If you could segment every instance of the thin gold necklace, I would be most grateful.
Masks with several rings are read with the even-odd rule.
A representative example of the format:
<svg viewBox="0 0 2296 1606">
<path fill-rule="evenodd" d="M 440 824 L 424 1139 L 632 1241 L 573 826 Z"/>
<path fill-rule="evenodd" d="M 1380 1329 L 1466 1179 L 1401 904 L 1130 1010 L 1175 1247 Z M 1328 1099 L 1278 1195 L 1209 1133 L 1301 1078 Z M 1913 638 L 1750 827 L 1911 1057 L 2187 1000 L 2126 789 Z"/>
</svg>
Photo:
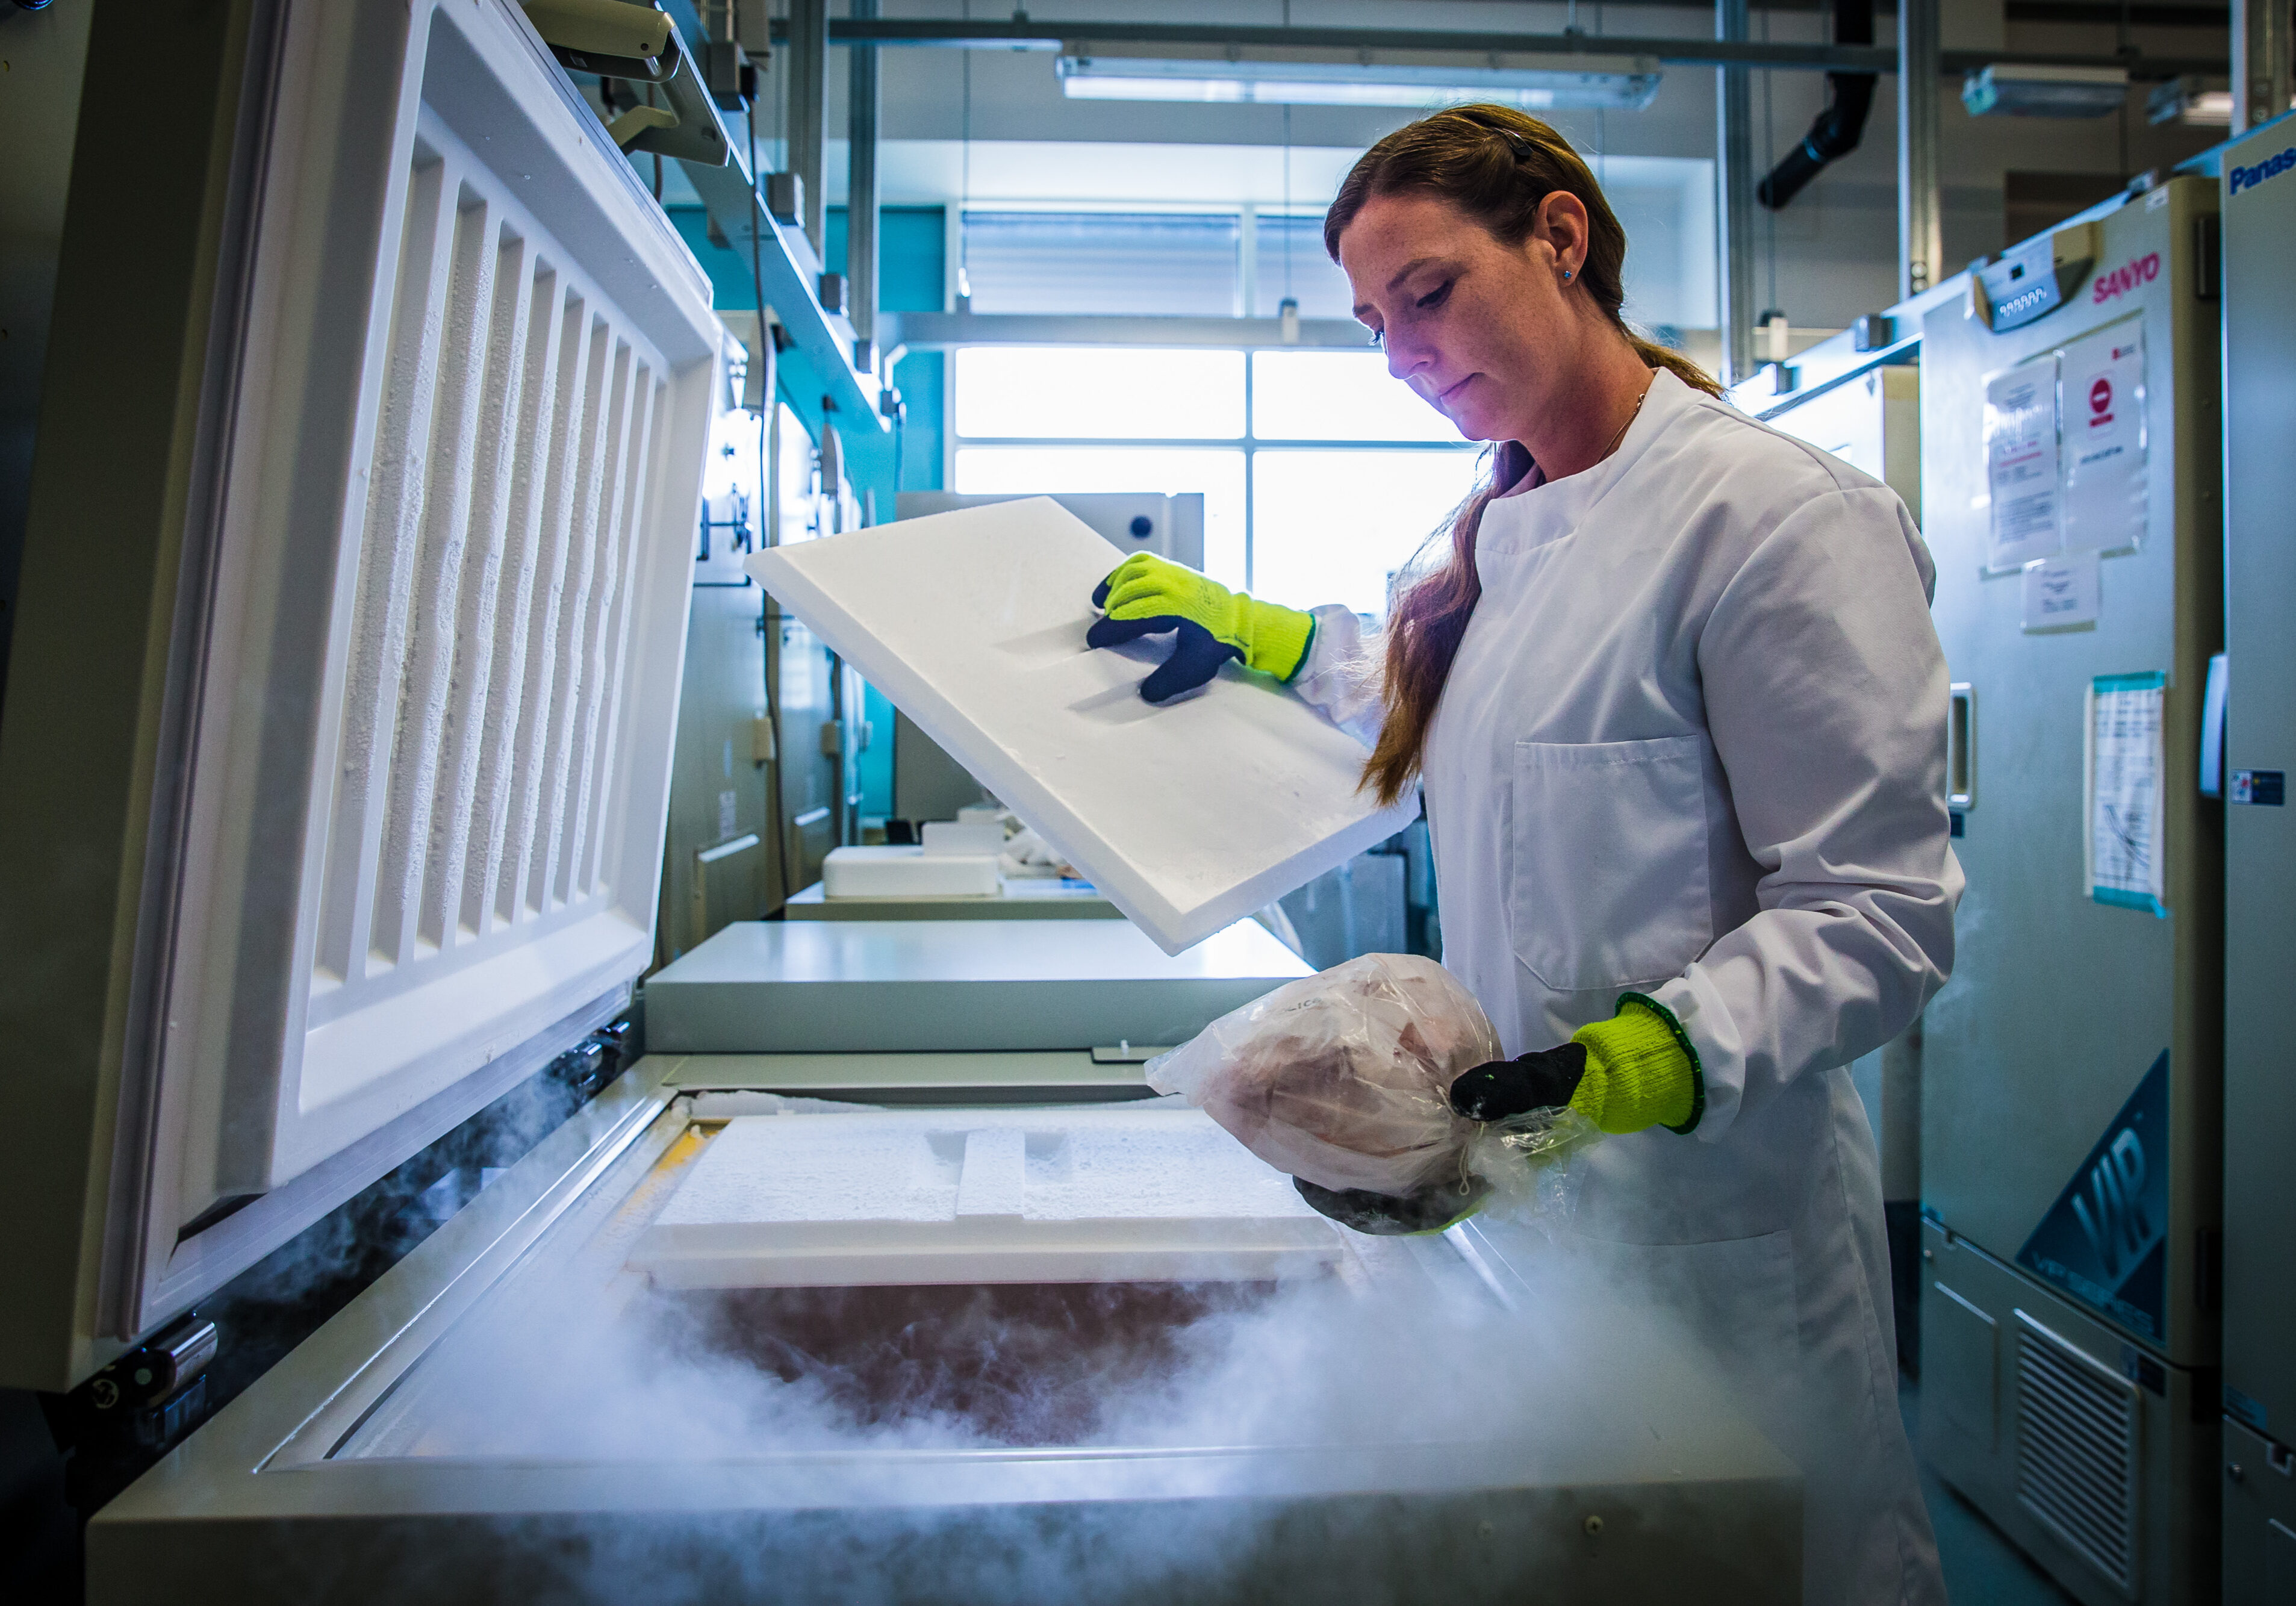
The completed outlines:
<svg viewBox="0 0 2296 1606">
<path fill-rule="evenodd" d="M 1648 395 L 1655 378 L 1654 370 L 1652 375 L 1652 383 L 1647 383 L 1636 401 L 1627 420 L 1622 423 L 1597 458 L 1597 462 L 1604 460 L 1614 452 L 1621 442 L 1624 435 L 1630 427 Z"/>
</svg>

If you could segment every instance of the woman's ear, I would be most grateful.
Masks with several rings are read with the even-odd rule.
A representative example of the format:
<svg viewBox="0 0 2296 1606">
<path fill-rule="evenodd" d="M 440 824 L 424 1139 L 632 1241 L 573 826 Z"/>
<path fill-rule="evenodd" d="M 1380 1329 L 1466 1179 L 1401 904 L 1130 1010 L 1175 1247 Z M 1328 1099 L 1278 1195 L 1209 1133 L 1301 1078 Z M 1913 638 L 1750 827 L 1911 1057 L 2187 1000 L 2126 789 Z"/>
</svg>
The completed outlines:
<svg viewBox="0 0 2296 1606">
<path fill-rule="evenodd" d="M 1584 203 L 1577 195 L 1559 189 L 1548 194 L 1540 203 L 1534 234 L 1545 240 L 1554 251 L 1558 269 L 1567 270 L 1573 283 L 1584 268 L 1590 235 L 1589 217 Z"/>
</svg>

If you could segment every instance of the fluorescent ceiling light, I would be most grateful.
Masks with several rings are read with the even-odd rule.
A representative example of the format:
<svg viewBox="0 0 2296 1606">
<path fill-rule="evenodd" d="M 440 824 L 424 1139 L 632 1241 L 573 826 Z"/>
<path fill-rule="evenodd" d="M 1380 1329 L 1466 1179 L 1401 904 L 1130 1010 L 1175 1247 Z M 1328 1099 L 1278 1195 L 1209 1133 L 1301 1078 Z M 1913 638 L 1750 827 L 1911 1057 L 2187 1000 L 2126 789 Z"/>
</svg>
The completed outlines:
<svg viewBox="0 0 2296 1606">
<path fill-rule="evenodd" d="M 2187 75 L 2159 84 L 2147 94 L 2147 120 L 2156 125 L 2177 121 L 2194 126 L 2230 127 L 2234 101 L 2230 88 L 2220 86 L 2221 80 L 2211 81 Z"/>
<path fill-rule="evenodd" d="M 1534 111 L 1572 107 L 1640 110 L 1653 99 L 1662 76 L 1654 57 L 1397 51 L 1322 51 L 1289 47 L 1155 46 L 1156 54 L 1130 54 L 1084 42 L 1063 44 L 1055 69 L 1069 98 L 1172 102 L 1419 107 L 1488 100 Z"/>
<path fill-rule="evenodd" d="M 2123 69 L 1995 64 L 1965 75 L 1961 96 L 1970 115 L 2066 118 L 2095 118 L 2120 111 L 2128 96 L 2128 76 Z"/>
</svg>

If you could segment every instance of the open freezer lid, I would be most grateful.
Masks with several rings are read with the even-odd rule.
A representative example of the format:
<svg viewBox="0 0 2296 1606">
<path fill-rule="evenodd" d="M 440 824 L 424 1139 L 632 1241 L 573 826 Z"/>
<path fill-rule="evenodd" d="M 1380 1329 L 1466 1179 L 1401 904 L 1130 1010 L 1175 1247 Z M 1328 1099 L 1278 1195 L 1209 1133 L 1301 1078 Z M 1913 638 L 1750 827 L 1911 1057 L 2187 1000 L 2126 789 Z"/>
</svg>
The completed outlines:
<svg viewBox="0 0 2296 1606">
<path fill-rule="evenodd" d="M 137 1333 L 217 1286 L 611 1014 L 650 958 L 699 488 L 721 348 L 706 275 L 512 0 L 418 0 L 384 6 L 255 4 L 232 8 L 248 39 L 208 178 L 236 208 L 192 270 L 216 279 L 206 384 L 180 386 L 178 434 L 197 442 L 176 611 L 141 926 L 143 1037 L 124 1052 L 99 1286 L 75 1294 L 78 1341 Z"/>
<path fill-rule="evenodd" d="M 1156 709 L 1137 697 L 1137 684 L 1169 647 L 1161 638 L 1128 649 L 1087 651 L 1091 593 L 1123 554 L 1050 497 L 947 512 L 761 552 L 746 561 L 750 572 L 923 730 L 1040 833 L 1168 953 L 1177 953 L 1406 827 L 1416 803 L 1382 809 L 1359 786 L 1365 754 L 1359 744 L 1273 681 L 1226 668 L 1201 694 Z"/>
</svg>

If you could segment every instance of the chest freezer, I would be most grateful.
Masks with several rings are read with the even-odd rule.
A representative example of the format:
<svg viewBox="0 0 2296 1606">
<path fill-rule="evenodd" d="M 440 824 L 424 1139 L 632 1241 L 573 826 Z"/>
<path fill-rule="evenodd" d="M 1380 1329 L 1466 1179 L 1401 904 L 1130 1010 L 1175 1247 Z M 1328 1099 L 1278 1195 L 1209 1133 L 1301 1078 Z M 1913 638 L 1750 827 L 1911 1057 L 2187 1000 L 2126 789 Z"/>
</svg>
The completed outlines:
<svg viewBox="0 0 2296 1606">
<path fill-rule="evenodd" d="M 660 1056 L 641 1063 L 97 1517 L 88 1534 L 91 1601 L 723 1598 L 985 1600 L 1798 1599 L 1800 1477 L 1644 1320 L 1577 1313 L 1603 1337 L 1537 1320 L 1538 1271 L 1519 1246 L 1464 1228 L 1430 1241 L 1362 1240 L 1324 1221 L 1194 1110 L 1160 1105 L 869 1110 L 749 1093 L 685 1091 Z M 1485 1395 L 1455 1388 L 1420 1334 L 1503 1345 L 1510 1382 Z"/>
</svg>

